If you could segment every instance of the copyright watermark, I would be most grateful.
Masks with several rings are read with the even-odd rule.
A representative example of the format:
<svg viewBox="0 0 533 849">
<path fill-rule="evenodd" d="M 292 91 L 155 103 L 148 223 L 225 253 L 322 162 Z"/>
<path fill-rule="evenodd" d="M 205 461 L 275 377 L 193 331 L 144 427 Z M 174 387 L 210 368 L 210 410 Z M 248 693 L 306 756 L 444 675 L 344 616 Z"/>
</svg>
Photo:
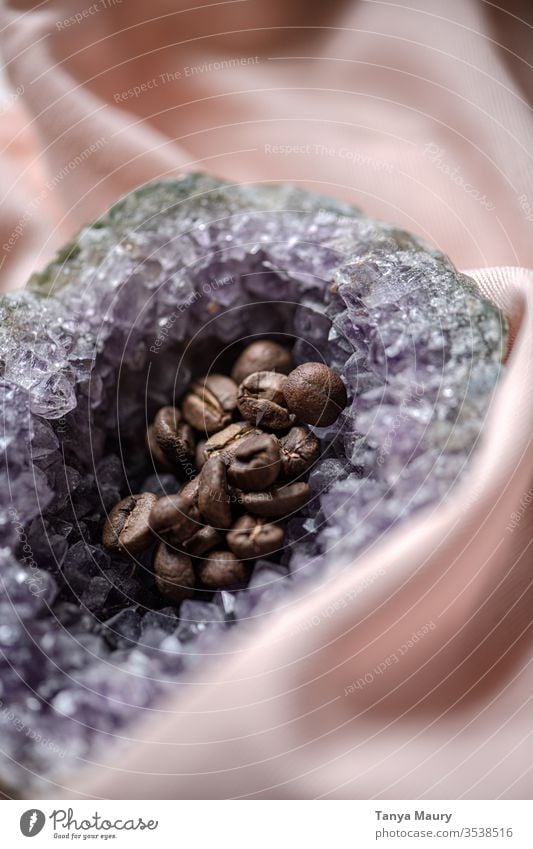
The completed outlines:
<svg viewBox="0 0 533 849">
<path fill-rule="evenodd" d="M 205 281 L 199 289 L 195 289 L 183 302 L 179 304 L 175 310 L 161 321 L 158 333 L 149 349 L 151 353 L 158 354 L 164 347 L 169 338 L 172 334 L 172 330 L 176 322 L 181 315 L 206 297 L 208 297 L 218 290 L 234 282 L 235 278 L 231 275 L 215 279 Z"/>
<path fill-rule="evenodd" d="M 412 633 L 410 637 L 382 661 L 376 665 L 373 669 L 368 671 L 344 688 L 344 695 L 347 696 L 370 685 L 380 676 L 397 663 L 428 634 L 436 628 L 435 623 L 431 620 Z"/>
<path fill-rule="evenodd" d="M 287 157 L 292 156 L 324 157 L 341 160 L 356 166 L 363 166 L 378 171 L 385 171 L 393 174 L 394 168 L 392 163 L 386 160 L 376 159 L 366 154 L 351 148 L 343 147 L 338 148 L 316 143 L 296 144 L 273 144 L 265 143 L 263 148 L 265 155 L 283 156 Z"/>
<path fill-rule="evenodd" d="M 10 507 L 8 511 L 16 533 L 23 557 L 21 562 L 29 569 L 30 575 L 24 580 L 29 590 L 33 595 L 39 597 L 44 591 L 42 572 L 37 563 L 34 557 L 33 550 L 29 542 L 23 525 L 19 517 L 18 511 L 14 507 Z"/>
<path fill-rule="evenodd" d="M 246 57 L 237 57 L 185 66 L 180 69 L 162 72 L 157 76 L 139 83 L 125 90 L 113 94 L 114 103 L 122 103 L 132 99 L 136 99 L 151 91 L 169 84 L 206 73 L 211 73 L 240 68 L 257 64 L 261 61 L 259 56 L 250 56 Z"/>
<path fill-rule="evenodd" d="M 471 184 L 463 175 L 459 166 L 455 165 L 449 163 L 446 157 L 446 150 L 435 143 L 428 142 L 424 148 L 424 156 L 428 158 L 437 168 L 442 173 L 449 178 L 451 182 L 463 189 L 464 192 L 472 197 L 477 201 L 488 211 L 493 211 L 496 205 L 490 201 L 485 194 Z"/>
<path fill-rule="evenodd" d="M 121 5 L 124 0 L 97 0 L 97 1 L 72 15 L 56 22 L 55 26 L 57 30 L 61 31 L 82 23 L 85 20 L 102 11 Z"/>
<path fill-rule="evenodd" d="M 88 159 L 95 153 L 101 150 L 107 143 L 107 139 L 102 136 L 97 139 L 69 161 L 52 177 L 48 180 L 43 188 L 39 193 L 27 206 L 7 240 L 3 243 L 2 248 L 5 254 L 9 254 L 16 245 L 21 237 L 27 224 L 31 221 L 51 192 L 71 173 L 80 165 Z"/>
</svg>

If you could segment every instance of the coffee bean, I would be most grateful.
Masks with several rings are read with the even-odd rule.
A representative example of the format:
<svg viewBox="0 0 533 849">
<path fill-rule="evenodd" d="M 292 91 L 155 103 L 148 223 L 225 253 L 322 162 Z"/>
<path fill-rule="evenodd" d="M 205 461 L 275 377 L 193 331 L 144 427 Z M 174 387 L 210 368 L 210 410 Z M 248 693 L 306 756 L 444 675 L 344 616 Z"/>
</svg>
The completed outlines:
<svg viewBox="0 0 533 849">
<path fill-rule="evenodd" d="M 253 422 L 257 426 L 266 427 L 278 430 L 285 429 L 291 426 L 295 418 L 287 408 L 283 390 L 287 376 L 268 371 L 260 371 L 250 375 L 240 384 L 238 394 L 238 408 L 244 419 Z"/>
<path fill-rule="evenodd" d="M 189 504 L 197 506 L 198 500 L 199 481 L 199 477 L 195 476 L 183 486 L 179 493 L 187 500 Z"/>
<path fill-rule="evenodd" d="M 294 369 L 285 380 L 283 391 L 286 403 L 290 410 L 303 422 L 322 427 L 332 424 L 347 404 L 347 395 L 345 386 L 339 375 L 323 363 L 310 362 L 301 365 Z"/>
<path fill-rule="evenodd" d="M 244 495 L 244 491 L 232 486 L 228 487 L 229 496 L 229 500 L 230 504 L 234 506 L 238 505 L 242 506 L 243 502 L 242 500 Z"/>
<path fill-rule="evenodd" d="M 275 342 L 268 340 L 257 340 L 245 348 L 234 364 L 231 374 L 234 381 L 239 384 L 249 375 L 259 371 L 272 371 L 287 374 L 292 370 L 293 364 L 290 352 L 284 347 Z"/>
<path fill-rule="evenodd" d="M 243 439 L 253 435 L 262 433 L 262 431 L 254 427 L 250 422 L 242 421 L 231 424 L 222 430 L 213 435 L 205 442 L 204 449 L 204 458 L 203 463 L 207 459 L 214 456 L 220 456 L 228 463 L 230 462 L 235 448 L 240 442 Z"/>
<path fill-rule="evenodd" d="M 272 555 L 279 551 L 284 539 L 284 530 L 280 525 L 269 523 L 265 519 L 249 515 L 244 515 L 237 520 L 227 535 L 227 543 L 235 555 L 242 560 Z"/>
<path fill-rule="evenodd" d="M 198 508 L 192 499 L 183 493 L 185 488 L 176 494 L 162 497 L 155 502 L 151 510 L 149 522 L 154 532 L 168 537 L 172 542 L 180 543 L 191 537 L 198 530 L 200 515 Z"/>
<path fill-rule="evenodd" d="M 220 399 L 211 387 L 220 387 L 221 380 L 215 379 L 224 377 L 213 375 L 208 378 L 193 383 L 190 390 L 185 396 L 182 403 L 182 411 L 187 422 L 197 430 L 210 434 L 220 430 L 230 423 L 232 416 L 231 409 L 226 409 L 223 404 L 231 404 L 230 394 L 226 385 L 221 390 L 224 398 Z M 224 378 L 225 381 L 231 382 L 229 378 Z"/>
<path fill-rule="evenodd" d="M 262 492 L 251 492 L 242 494 L 242 504 L 252 513 L 259 516 L 270 518 L 277 518 L 287 516 L 297 511 L 307 503 L 311 495 L 310 486 L 304 482 L 297 482 L 273 487 Z"/>
<path fill-rule="evenodd" d="M 238 384 L 228 376 L 216 373 L 212 373 L 203 380 L 203 385 L 215 395 L 225 411 L 231 413 L 237 408 L 237 396 Z"/>
<path fill-rule="evenodd" d="M 194 454 L 195 442 L 194 432 L 190 425 L 182 420 L 180 410 L 174 407 L 167 406 L 160 409 L 155 418 L 153 426 L 153 435 L 156 442 L 166 459 L 175 467 L 189 465 Z"/>
<path fill-rule="evenodd" d="M 265 433 L 260 435 L 251 436 L 240 440 L 232 452 L 232 457 L 228 467 L 228 479 L 236 486 L 245 491 L 263 489 L 272 485 L 279 475 L 281 467 L 279 442 L 275 436 Z"/>
<path fill-rule="evenodd" d="M 198 505 L 199 478 L 195 477 L 182 487 L 178 494 L 183 498 L 184 510 L 193 524 L 188 523 L 184 520 L 180 520 L 166 531 L 162 532 L 166 540 L 177 548 L 182 548 L 184 540 L 188 539 L 198 531 L 203 526 Z"/>
<path fill-rule="evenodd" d="M 199 476 L 198 504 L 202 517 L 216 528 L 226 529 L 232 525 L 232 515 L 228 490 L 225 464 L 221 458 L 215 457 L 206 461 Z"/>
<path fill-rule="evenodd" d="M 194 557 L 199 557 L 208 552 L 223 541 L 223 534 L 217 529 L 209 525 L 204 525 L 191 537 L 184 542 L 181 547 L 184 552 Z"/>
<path fill-rule="evenodd" d="M 280 438 L 281 450 L 281 456 L 282 470 L 285 477 L 295 478 L 301 475 L 314 464 L 319 457 L 320 453 L 320 444 L 318 440 L 307 428 L 300 426 L 294 426 L 289 433 Z"/>
<path fill-rule="evenodd" d="M 192 565 L 191 558 L 185 554 L 171 549 L 163 542 L 157 548 L 153 565 L 156 585 L 159 592 L 177 602 L 193 596 L 196 578 Z"/>
<path fill-rule="evenodd" d="M 335 417 L 346 402 L 346 392 L 339 376 L 321 364 L 309 363 L 294 369 L 288 349 L 270 340 L 259 340 L 246 348 L 233 366 L 232 378 L 216 372 L 190 384 L 180 407 L 166 406 L 159 409 L 145 436 L 150 452 L 158 468 L 190 478 L 178 493 L 160 498 L 150 493 L 129 497 L 113 508 L 103 533 L 104 544 L 111 549 L 135 553 L 147 547 L 156 533 L 163 538 L 154 558 L 154 575 L 160 591 L 179 602 L 194 592 L 194 571 L 206 590 L 242 586 L 250 573 L 242 561 L 277 554 L 284 541 L 284 527 L 276 521 L 297 511 L 312 497 L 309 484 L 294 479 L 306 472 L 319 456 L 320 443 L 306 427 L 294 425 L 297 414 L 301 420 L 325 423 L 335 407 Z M 195 431 L 203 431 L 207 438 L 196 440 Z M 238 411 L 244 420 L 233 421 Z M 289 431 L 278 435 L 266 431 Z"/>
<path fill-rule="evenodd" d="M 207 441 L 205 440 L 200 440 L 196 446 L 195 457 L 195 461 L 196 471 L 200 472 L 207 458 L 206 455 L 205 448 Z"/>
<path fill-rule="evenodd" d="M 146 436 L 146 445 L 152 462 L 158 470 L 166 472 L 175 472 L 175 467 L 166 457 L 160 447 L 155 437 L 154 426 L 150 425 L 147 429 Z"/>
<path fill-rule="evenodd" d="M 103 545 L 110 550 L 124 552 L 134 556 L 143 552 L 149 547 L 153 537 L 149 522 L 151 511 L 157 500 L 156 494 L 146 492 L 141 494 L 128 496 L 115 505 L 110 512 L 104 527 L 102 537 Z"/>
<path fill-rule="evenodd" d="M 205 587 L 213 590 L 242 585 L 247 582 L 248 574 L 248 570 L 244 564 L 236 558 L 233 552 L 222 550 L 212 551 L 206 560 L 197 565 L 197 573 L 200 580 Z"/>
</svg>

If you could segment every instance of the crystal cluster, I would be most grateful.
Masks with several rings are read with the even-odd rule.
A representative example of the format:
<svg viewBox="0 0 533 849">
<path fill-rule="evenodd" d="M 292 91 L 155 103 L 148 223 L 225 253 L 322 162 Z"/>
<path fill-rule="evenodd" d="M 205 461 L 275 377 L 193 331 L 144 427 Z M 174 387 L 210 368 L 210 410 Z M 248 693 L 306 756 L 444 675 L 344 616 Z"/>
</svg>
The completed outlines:
<svg viewBox="0 0 533 849">
<path fill-rule="evenodd" d="M 0 780 L 28 788 L 37 776 L 74 768 L 139 712 L 149 713 L 167 688 L 187 679 L 220 648 L 220 631 L 233 627 L 246 628 L 280 604 L 292 603 L 302 582 L 334 569 L 353 568 L 354 557 L 420 508 L 441 501 L 461 475 L 475 446 L 497 382 L 507 338 L 503 317 L 444 256 L 403 231 L 368 218 L 346 205 L 287 186 L 231 186 L 201 174 L 139 188 L 82 232 L 27 288 L 0 300 L 0 341 L 3 457 L 0 492 L 0 745 L 2 752 Z M 102 524 L 109 508 L 128 492 L 170 493 L 178 489 L 175 479 L 150 469 L 142 435 L 155 410 L 177 399 L 191 377 L 237 355 L 238 345 L 262 335 L 292 343 L 295 361 L 323 360 L 344 376 L 351 403 L 333 427 L 315 430 L 321 441 L 323 456 L 312 472 L 313 508 L 289 523 L 289 545 L 279 562 L 257 562 L 249 587 L 238 593 L 217 593 L 169 607 L 155 591 L 149 557 L 137 563 L 105 551 L 100 544 Z"/>
</svg>

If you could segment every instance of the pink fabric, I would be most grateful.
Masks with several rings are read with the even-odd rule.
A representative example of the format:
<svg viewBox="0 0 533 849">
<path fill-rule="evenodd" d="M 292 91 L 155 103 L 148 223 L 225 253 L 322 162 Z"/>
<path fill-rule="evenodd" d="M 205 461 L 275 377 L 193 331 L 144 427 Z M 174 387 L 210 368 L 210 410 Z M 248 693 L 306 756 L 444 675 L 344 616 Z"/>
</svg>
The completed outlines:
<svg viewBox="0 0 533 849">
<path fill-rule="evenodd" d="M 353 568 L 287 605 L 283 615 L 229 638 L 212 664 L 175 699 L 151 711 L 119 741 L 104 762 L 49 788 L 50 794 L 136 797 L 529 797 L 533 788 L 531 752 L 531 583 L 533 379 L 533 274 L 520 267 L 530 265 L 533 221 L 533 172 L 530 166 L 531 117 L 526 98 L 532 82 L 527 50 L 532 35 L 523 4 L 498 11 L 492 4 L 414 0 L 409 5 L 392 2 L 235 2 L 190 4 L 107 0 L 94 11 L 84 2 L 8 3 L 2 12 L 1 41 L 11 83 L 19 93 L 2 113 L 2 286 L 15 288 L 88 218 L 99 213 L 121 193 L 146 180 L 196 167 L 240 181 L 289 180 L 360 204 L 365 211 L 409 228 L 445 250 L 461 268 L 484 268 L 473 274 L 481 289 L 506 310 L 515 338 L 506 373 L 486 422 L 483 443 L 466 478 L 449 499 L 378 542 Z M 79 11 L 82 21 L 64 23 Z"/>
</svg>

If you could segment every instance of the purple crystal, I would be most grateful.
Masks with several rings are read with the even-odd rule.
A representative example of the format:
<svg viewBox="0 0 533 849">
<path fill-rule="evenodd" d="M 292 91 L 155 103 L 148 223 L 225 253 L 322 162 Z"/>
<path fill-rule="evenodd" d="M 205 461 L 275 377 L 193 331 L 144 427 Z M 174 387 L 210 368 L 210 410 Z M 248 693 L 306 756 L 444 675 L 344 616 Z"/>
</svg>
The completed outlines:
<svg viewBox="0 0 533 849">
<path fill-rule="evenodd" d="M 230 186 L 202 174 L 146 186 L 119 201 L 106 216 L 86 228 L 25 290 L 0 299 L 0 337 L 3 465 L 0 470 L 0 697 L 5 710 L 0 713 L 1 778 L 8 784 L 28 785 L 29 778 L 74 768 L 141 710 L 149 710 L 176 680 L 187 678 L 212 655 L 223 661 L 222 631 L 249 626 L 285 603 L 304 581 L 319 580 L 326 570 L 345 568 L 364 548 L 421 507 L 443 500 L 467 466 L 498 381 L 506 339 L 504 319 L 444 257 L 404 231 L 364 217 L 353 207 L 287 186 Z M 323 454 L 310 476 L 314 507 L 289 521 L 282 562 L 257 562 L 248 588 L 237 593 L 203 594 L 176 607 L 162 607 L 150 569 L 150 552 L 136 561 L 104 551 L 99 541 L 106 512 L 120 496 L 146 488 L 157 493 L 176 491 L 176 479 L 152 469 L 141 437 L 157 406 L 175 402 L 192 375 L 209 368 L 227 348 L 265 333 L 293 342 L 296 362 L 323 358 L 344 376 L 351 404 L 331 428 L 315 429 Z"/>
</svg>

